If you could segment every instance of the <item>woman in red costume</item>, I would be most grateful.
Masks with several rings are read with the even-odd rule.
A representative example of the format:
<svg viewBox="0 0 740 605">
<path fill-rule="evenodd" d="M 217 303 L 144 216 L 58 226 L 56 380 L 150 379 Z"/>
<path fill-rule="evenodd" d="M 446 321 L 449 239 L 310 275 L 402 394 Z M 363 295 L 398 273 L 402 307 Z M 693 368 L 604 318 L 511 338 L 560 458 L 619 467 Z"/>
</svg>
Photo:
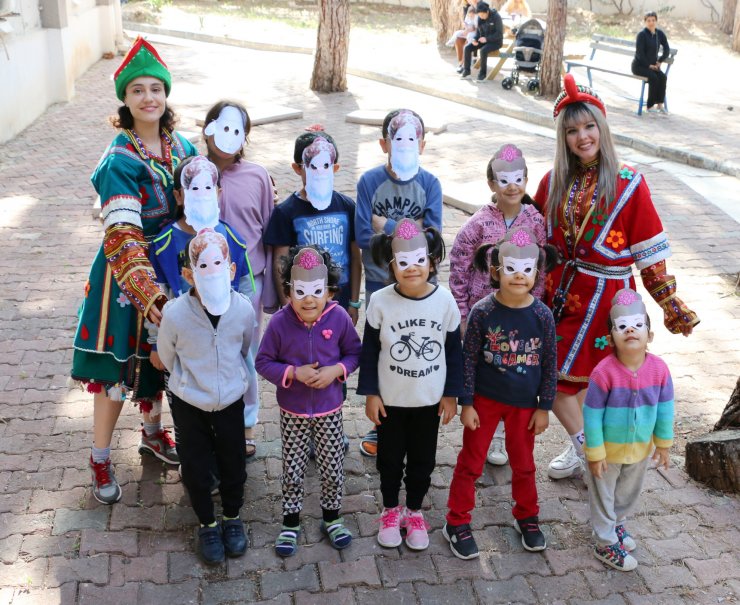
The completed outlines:
<svg viewBox="0 0 740 605">
<path fill-rule="evenodd" d="M 555 101 L 554 116 L 557 131 L 556 154 L 553 168 L 541 181 L 535 197 L 546 218 L 548 241 L 558 249 L 563 260 L 546 279 L 546 299 L 557 321 L 559 383 L 553 411 L 570 435 L 571 444 L 549 464 L 548 475 L 556 479 L 577 475 L 583 471 L 583 425 L 582 406 L 591 370 L 609 353 L 607 324 L 610 302 L 618 290 L 626 287 L 635 288 L 632 266 L 636 266 L 645 288 L 663 310 L 665 325 L 671 333 L 688 336 L 700 319 L 676 296 L 676 280 L 667 271 L 665 260 L 670 256 L 670 247 L 643 175 L 618 160 L 607 122 L 604 104 L 590 88 L 576 85 L 572 75 L 566 74 L 563 89 Z"/>
</svg>

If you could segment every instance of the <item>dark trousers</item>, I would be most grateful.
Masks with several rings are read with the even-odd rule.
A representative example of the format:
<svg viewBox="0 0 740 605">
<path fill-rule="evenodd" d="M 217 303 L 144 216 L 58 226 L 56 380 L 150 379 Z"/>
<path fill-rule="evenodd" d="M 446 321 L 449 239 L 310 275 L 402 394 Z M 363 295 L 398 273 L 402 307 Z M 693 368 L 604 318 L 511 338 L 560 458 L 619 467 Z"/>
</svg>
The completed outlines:
<svg viewBox="0 0 740 605">
<path fill-rule="evenodd" d="M 403 478 L 406 489 L 406 505 L 409 509 L 416 510 L 420 509 L 431 482 L 431 475 L 435 467 L 438 431 L 439 427 L 438 404 L 429 406 L 410 408 L 385 406 L 387 418 L 381 417 L 381 425 L 377 427 L 378 441 L 378 450 L 376 465 L 380 475 L 380 486 L 384 507 L 391 508 L 399 505 L 399 492 Z"/>
<path fill-rule="evenodd" d="M 172 393 L 171 410 L 176 429 L 176 443 L 181 465 L 181 476 L 200 524 L 207 525 L 215 521 L 214 509 L 211 495 L 213 467 L 217 468 L 220 478 L 219 488 L 224 517 L 236 518 L 244 501 L 244 485 L 246 481 L 246 454 L 244 444 L 244 404 L 242 398 L 220 411 L 207 412 L 189 404 Z"/>
<path fill-rule="evenodd" d="M 471 68 L 472 54 L 477 50 L 479 51 L 480 63 L 480 74 L 487 74 L 487 63 L 488 53 L 500 49 L 503 44 L 496 42 L 489 42 L 485 44 L 476 46 L 472 44 L 466 45 L 464 49 L 464 72 L 470 73 Z"/>
<path fill-rule="evenodd" d="M 657 103 L 661 104 L 664 103 L 666 90 L 667 78 L 666 74 L 660 70 L 655 70 L 633 63 L 632 66 L 632 73 L 641 76 L 648 78 L 648 96 L 646 104 L 647 108 L 651 108 Z"/>
<path fill-rule="evenodd" d="M 473 403 L 480 420 L 480 427 L 474 431 L 465 428 L 463 434 L 463 446 L 459 453 L 452 480 L 448 500 L 449 510 L 446 519 L 452 525 L 470 524 L 471 520 L 471 513 L 475 505 L 475 483 L 482 473 L 487 454 L 497 425 L 503 419 L 506 431 L 505 442 L 512 474 L 512 494 L 515 504 L 512 511 L 514 518 L 519 520 L 538 515 L 539 511 L 535 478 L 534 443 L 534 433 L 526 428 L 535 410 L 534 408 L 520 408 L 492 400 L 476 394 Z"/>
</svg>

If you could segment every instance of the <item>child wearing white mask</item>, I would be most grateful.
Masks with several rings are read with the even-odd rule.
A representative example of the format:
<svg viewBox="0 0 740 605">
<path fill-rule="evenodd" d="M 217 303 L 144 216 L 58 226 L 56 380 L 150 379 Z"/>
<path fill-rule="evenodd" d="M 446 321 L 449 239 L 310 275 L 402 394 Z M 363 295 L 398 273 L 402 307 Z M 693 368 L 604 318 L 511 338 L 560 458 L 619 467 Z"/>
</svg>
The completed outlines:
<svg viewBox="0 0 740 605">
<path fill-rule="evenodd" d="M 206 564 L 214 565 L 223 561 L 225 556 L 234 557 L 244 554 L 247 545 L 243 524 L 239 517 L 244 495 L 246 453 L 243 444 L 242 420 L 244 407 L 243 396 L 247 389 L 249 378 L 246 362 L 254 329 L 255 314 L 248 299 L 231 288 L 230 282 L 237 267 L 231 262 L 226 238 L 211 229 L 204 229 L 190 241 L 182 276 L 192 287 L 188 293 L 166 304 L 159 331 L 158 348 L 161 361 L 170 373 L 168 386 L 172 396 L 171 409 L 176 426 L 176 439 L 180 455 L 182 479 L 199 522 L 197 553 Z M 217 522 L 211 495 L 212 470 L 214 463 L 219 475 L 223 517 L 221 524 Z"/>
<path fill-rule="evenodd" d="M 355 203 L 351 198 L 334 190 L 334 175 L 339 169 L 338 159 L 339 155 L 334 139 L 317 126 L 315 130 L 303 133 L 296 139 L 292 167 L 294 172 L 301 177 L 302 187 L 276 206 L 265 233 L 265 242 L 273 247 L 275 263 L 273 270 L 281 304 L 286 305 L 288 298 L 284 295 L 280 282 L 279 258 L 287 255 L 292 246 L 316 245 L 329 252 L 333 260 L 341 269 L 339 288 L 334 298 L 349 314 L 355 326 L 358 318 L 360 284 L 362 267 L 360 250 L 355 241 Z"/>
<path fill-rule="evenodd" d="M 274 182 L 267 170 L 262 165 L 246 159 L 245 152 L 251 127 L 251 120 L 245 107 L 236 101 L 221 100 L 213 105 L 207 112 L 204 120 L 203 137 L 207 147 L 207 158 L 219 168 L 221 176 L 221 188 L 219 196 L 220 218 L 230 224 L 246 243 L 250 264 L 252 290 L 248 293 L 257 317 L 251 356 L 256 357 L 263 312 L 272 313 L 279 307 L 272 276 L 272 249 L 264 240 L 264 234 L 277 199 Z M 258 422 L 258 415 L 260 404 L 256 375 L 250 367 L 250 387 L 245 396 L 245 410 L 244 425 L 245 447 L 248 457 L 254 456 L 256 451 L 254 428 Z"/>
<path fill-rule="evenodd" d="M 365 271 L 365 296 L 367 305 L 372 294 L 387 285 L 387 267 L 377 265 L 373 260 L 370 248 L 371 237 L 377 233 L 392 234 L 398 221 L 407 218 L 414 220 L 423 229 L 432 227 L 441 232 L 442 226 L 442 187 L 437 177 L 419 166 L 419 162 L 425 146 L 424 136 L 425 132 L 424 122 L 416 112 L 408 109 L 399 109 L 387 113 L 382 126 L 382 137 L 379 141 L 381 149 L 387 156 L 386 162 L 364 173 L 357 184 L 355 231 L 358 246 L 362 251 L 362 261 Z M 373 428 L 361 439 L 360 450 L 363 455 L 374 457 L 377 453 L 377 431 Z"/>
</svg>

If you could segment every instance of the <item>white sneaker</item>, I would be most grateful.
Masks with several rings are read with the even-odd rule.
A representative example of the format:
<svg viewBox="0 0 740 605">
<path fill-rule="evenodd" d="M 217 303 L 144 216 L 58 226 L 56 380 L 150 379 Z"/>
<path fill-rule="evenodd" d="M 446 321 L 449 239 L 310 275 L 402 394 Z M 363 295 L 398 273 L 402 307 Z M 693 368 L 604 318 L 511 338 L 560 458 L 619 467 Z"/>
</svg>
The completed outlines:
<svg viewBox="0 0 740 605">
<path fill-rule="evenodd" d="M 561 479 L 571 477 L 579 477 L 584 473 L 585 469 L 584 461 L 579 457 L 572 442 L 562 453 L 551 461 L 548 468 L 548 476 L 553 479 Z"/>
<path fill-rule="evenodd" d="M 508 455 L 505 446 L 505 440 L 501 437 L 494 437 L 492 441 L 492 445 L 487 457 L 487 462 L 492 465 L 499 466 L 506 465 L 508 462 Z"/>
</svg>

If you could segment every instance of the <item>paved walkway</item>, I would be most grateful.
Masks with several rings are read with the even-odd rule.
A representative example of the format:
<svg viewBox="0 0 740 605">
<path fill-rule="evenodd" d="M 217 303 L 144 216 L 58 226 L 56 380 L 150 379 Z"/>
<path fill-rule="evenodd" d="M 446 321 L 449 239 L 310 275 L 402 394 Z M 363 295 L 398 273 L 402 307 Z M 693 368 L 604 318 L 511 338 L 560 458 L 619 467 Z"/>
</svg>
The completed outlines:
<svg viewBox="0 0 740 605">
<path fill-rule="evenodd" d="M 658 326 L 653 350 L 669 362 L 677 387 L 677 439 L 671 471 L 651 471 L 631 528 L 640 542 L 638 571 L 627 575 L 608 571 L 589 554 L 588 504 L 580 481 L 551 482 L 545 475 L 546 462 L 562 447 L 563 431 L 555 425 L 537 441 L 538 485 L 549 548 L 543 555 L 524 552 L 511 525 L 509 468 L 487 468 L 481 480 L 474 526 L 483 553 L 478 561 L 455 560 L 440 534 L 448 486 L 462 434 L 457 420 L 441 431 L 438 462 L 426 507 L 433 532 L 426 552 L 379 548 L 375 540 L 379 505 L 378 478 L 372 463 L 358 455 L 356 438 L 369 428 L 352 380 L 345 420 L 353 445 L 346 462 L 345 518 L 357 537 L 349 549 L 337 554 L 318 533 L 318 479 L 311 469 L 304 520 L 304 541 L 296 557 L 282 561 L 270 547 L 279 523 L 279 439 L 274 389 L 264 384 L 257 458 L 249 464 L 244 516 L 252 543 L 247 555 L 213 570 L 202 567 L 193 554 L 194 519 L 176 472 L 137 455 L 139 416 L 127 406 L 113 440 L 113 459 L 125 492 L 121 502 L 108 508 L 92 499 L 86 462 L 91 438 L 91 396 L 67 386 L 75 314 L 90 263 L 103 235 L 89 212 L 94 193 L 87 179 L 112 133 L 104 121 L 116 106 L 109 76 L 117 65 L 102 60 L 79 80 L 74 101 L 51 109 L 12 142 L 0 147 L 0 232 L 7 243 L 0 264 L 6 282 L 0 300 L 0 462 L 0 604 L 266 603 L 288 604 L 403 603 L 673 604 L 735 602 L 740 596 L 739 499 L 714 493 L 689 480 L 682 469 L 684 440 L 710 429 L 730 395 L 740 364 L 736 335 L 740 329 L 740 314 L 730 275 L 739 272 L 738 225 L 678 180 L 649 163 L 638 166 L 645 173 L 671 238 L 680 294 L 703 318 L 691 339 L 677 338 Z M 187 129 L 220 96 L 241 98 L 250 106 L 272 103 L 303 108 L 305 118 L 253 129 L 248 156 L 265 164 L 277 179 L 283 197 L 297 185 L 289 165 L 294 137 L 306 126 L 320 121 L 338 140 L 341 164 L 336 188 L 351 195 L 362 171 L 381 162 L 378 129 L 345 123 L 344 116 L 352 110 L 411 106 L 424 115 L 442 115 L 450 122 L 446 133 L 429 137 L 423 162 L 448 188 L 467 181 L 482 182 L 487 157 L 503 142 L 513 141 L 524 149 L 532 171 L 531 191 L 553 157 L 553 139 L 467 107 L 352 77 L 345 94 L 317 95 L 307 90 L 311 59 L 209 45 L 159 45 L 174 74 L 172 101 Z M 450 243 L 466 216 L 453 208 L 445 208 L 445 238 Z M 649 308 L 658 325 L 657 307 Z"/>
</svg>

